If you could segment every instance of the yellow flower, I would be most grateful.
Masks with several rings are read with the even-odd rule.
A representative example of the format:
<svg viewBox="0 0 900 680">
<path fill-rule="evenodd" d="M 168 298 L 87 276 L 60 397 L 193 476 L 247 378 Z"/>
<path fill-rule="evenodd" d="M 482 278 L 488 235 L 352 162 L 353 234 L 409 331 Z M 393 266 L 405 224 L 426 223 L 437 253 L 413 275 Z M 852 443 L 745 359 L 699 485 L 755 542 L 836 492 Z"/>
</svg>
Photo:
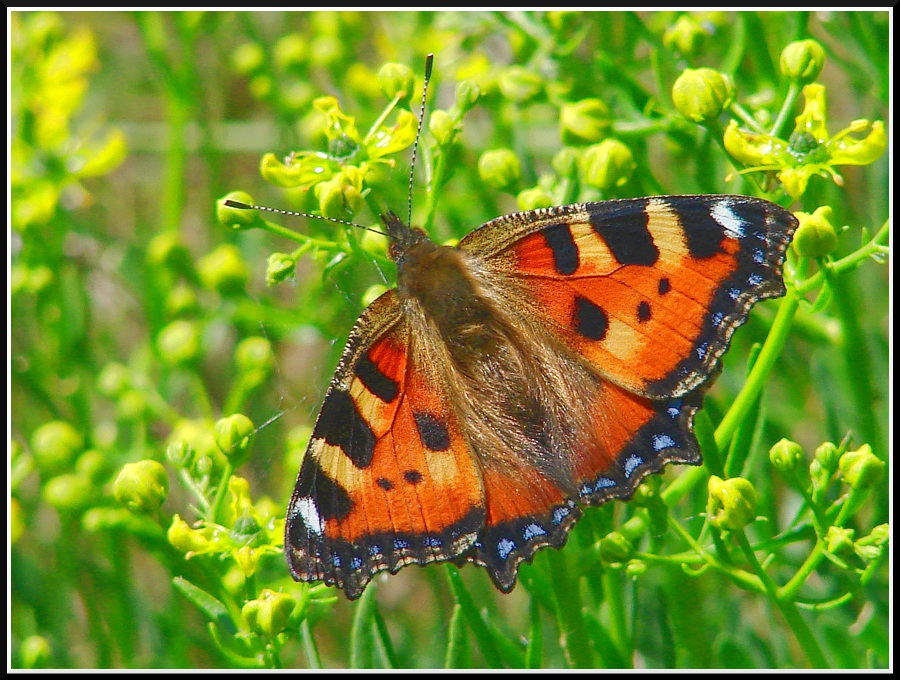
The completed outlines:
<svg viewBox="0 0 900 680">
<path fill-rule="evenodd" d="M 748 167 L 742 172 L 765 171 L 774 173 L 789 195 L 796 199 L 804 193 L 810 178 L 815 175 L 830 176 L 839 187 L 844 181 L 833 167 L 840 165 L 867 165 L 879 158 L 888 146 L 883 121 L 856 120 L 832 137 L 827 132 L 827 111 L 824 86 L 814 83 L 804 87 L 803 92 L 806 100 L 803 112 L 795 120 L 795 128 L 788 141 L 771 135 L 740 130 L 736 121 L 731 122 L 725 132 L 724 145 L 732 157 Z M 861 139 L 852 135 L 866 134 Z"/>
<path fill-rule="evenodd" d="M 317 194 L 323 214 L 338 217 L 346 217 L 345 211 L 354 212 L 362 205 L 363 178 L 379 171 L 378 166 L 392 166 L 394 161 L 386 157 L 404 150 L 414 142 L 418 121 L 410 111 L 400 109 L 394 125 L 384 124 L 381 120 L 363 137 L 357 128 L 355 119 L 343 112 L 337 99 L 331 95 L 315 99 L 313 106 L 325 119 L 324 130 L 328 146 L 327 152 L 317 151 L 295 152 L 282 161 L 269 152 L 261 161 L 260 171 L 264 179 L 280 187 L 309 189 L 317 187 Z"/>
</svg>

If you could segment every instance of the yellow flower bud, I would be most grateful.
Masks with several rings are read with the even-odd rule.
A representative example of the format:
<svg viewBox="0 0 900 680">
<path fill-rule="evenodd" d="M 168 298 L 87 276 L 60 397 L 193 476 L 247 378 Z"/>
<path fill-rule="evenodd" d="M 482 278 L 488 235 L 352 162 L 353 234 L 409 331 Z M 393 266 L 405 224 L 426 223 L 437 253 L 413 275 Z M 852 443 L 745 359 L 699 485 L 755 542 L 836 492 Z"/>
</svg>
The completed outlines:
<svg viewBox="0 0 900 680">
<path fill-rule="evenodd" d="M 563 105 L 560 112 L 560 127 L 563 144 L 574 145 L 599 142 L 608 134 L 611 124 L 611 119 L 608 107 L 599 98 L 591 98 Z"/>
<path fill-rule="evenodd" d="M 620 532 L 612 531 L 599 541 L 599 550 L 601 558 L 605 563 L 620 563 L 628 561 L 633 553 L 634 547 L 630 541 Z"/>
<path fill-rule="evenodd" d="M 796 212 L 799 224 L 792 242 L 792 246 L 799 256 L 817 258 L 830 254 L 837 247 L 838 239 L 834 228 L 831 223 L 832 211 L 831 206 L 821 206 L 811 214 L 803 212 Z"/>
<path fill-rule="evenodd" d="M 260 224 L 261 219 L 256 210 L 249 210 L 225 205 L 228 200 L 252 206 L 254 202 L 250 195 L 242 191 L 232 191 L 216 201 L 216 214 L 218 222 L 235 230 L 242 230 L 251 228 Z"/>
<path fill-rule="evenodd" d="M 520 192 L 517 197 L 517 203 L 520 210 L 525 211 L 549 207 L 555 204 L 552 197 L 539 187 L 534 187 Z"/>
<path fill-rule="evenodd" d="M 757 499 L 755 489 L 746 478 L 736 477 L 724 480 L 714 475 L 710 477 L 708 485 L 709 493 L 707 511 L 711 524 L 722 530 L 740 530 L 755 519 Z"/>
<path fill-rule="evenodd" d="M 397 63 L 386 63 L 379 69 L 377 77 L 381 90 L 387 99 L 391 100 L 398 96 L 403 100 L 409 99 L 412 93 L 415 82 L 415 75 L 412 69 L 408 65 Z"/>
<path fill-rule="evenodd" d="M 267 638 L 271 638 L 283 631 L 288 624 L 296 603 L 289 595 L 268 589 L 264 589 L 260 594 L 259 598 L 247 602 L 242 609 L 242 614 L 252 632 Z"/>
<path fill-rule="evenodd" d="M 700 124 L 716 120 L 723 112 L 734 98 L 734 89 L 729 76 L 709 68 L 698 69 L 686 69 L 676 80 L 673 86 L 672 95 L 675 106 L 688 120 Z"/>
<path fill-rule="evenodd" d="M 624 143 L 612 138 L 603 140 L 600 144 L 589 147 L 585 150 L 581 160 L 581 172 L 585 183 L 605 191 L 609 191 L 615 187 L 623 185 L 630 179 L 636 167 L 631 150 Z"/>
<path fill-rule="evenodd" d="M 536 97 L 542 92 L 544 85 L 542 78 L 536 73 L 519 65 L 512 65 L 502 70 L 498 80 L 499 89 L 505 98 L 516 103 L 524 103 Z"/>
<path fill-rule="evenodd" d="M 214 427 L 214 437 L 217 445 L 235 468 L 245 460 L 251 446 L 255 429 L 251 420 L 240 412 L 218 420 Z"/>
<path fill-rule="evenodd" d="M 184 320 L 177 320 L 162 328 L 158 336 L 156 343 L 160 358 L 168 365 L 176 366 L 189 364 L 199 359 L 201 353 L 200 340 L 200 332 L 196 323 Z"/>
<path fill-rule="evenodd" d="M 807 39 L 793 42 L 787 45 L 781 53 L 780 62 L 781 71 L 784 76 L 801 84 L 807 84 L 812 82 L 817 78 L 823 67 L 825 60 L 825 52 L 820 43 L 811 39 Z"/>
<path fill-rule="evenodd" d="M 439 146 L 448 146 L 453 142 L 459 130 L 453 118 L 445 111 L 439 109 L 432 112 L 429 118 L 429 129 Z"/>
<path fill-rule="evenodd" d="M 770 449 L 769 456 L 770 461 L 775 469 L 781 472 L 789 472 L 795 469 L 803 457 L 803 450 L 801 446 L 795 442 L 783 438 Z"/>
<path fill-rule="evenodd" d="M 114 483 L 113 488 L 114 495 L 118 502 L 135 514 L 152 514 L 159 510 L 167 495 L 169 487 L 168 477 L 164 467 L 155 460 L 143 460 L 138 462 L 124 465 Z"/>
<path fill-rule="evenodd" d="M 506 190 L 519 181 L 521 173 L 519 159 L 511 150 L 503 148 L 484 152 L 479 159 L 478 168 L 481 179 L 495 189 Z"/>
<path fill-rule="evenodd" d="M 884 473 L 885 463 L 875 456 L 869 444 L 865 444 L 857 450 L 845 453 L 840 459 L 839 466 L 841 473 L 847 483 L 855 489 L 861 489 L 870 488 L 880 480 Z"/>
<path fill-rule="evenodd" d="M 221 244 L 211 252 L 202 258 L 198 264 L 198 273 L 202 282 L 207 289 L 214 290 L 223 295 L 237 294 L 243 291 L 249 276 L 248 268 L 242 257 L 240 250 L 234 244 Z"/>
<path fill-rule="evenodd" d="M 84 446 L 84 440 L 72 425 L 63 421 L 52 421 L 41 426 L 34 431 L 31 440 L 31 450 L 38 468 L 43 472 L 53 474 L 69 469 Z"/>
<path fill-rule="evenodd" d="M 266 285 L 272 286 L 282 282 L 293 275 L 296 267 L 296 260 L 290 253 L 274 252 L 269 257 L 267 261 L 266 276 Z"/>
</svg>

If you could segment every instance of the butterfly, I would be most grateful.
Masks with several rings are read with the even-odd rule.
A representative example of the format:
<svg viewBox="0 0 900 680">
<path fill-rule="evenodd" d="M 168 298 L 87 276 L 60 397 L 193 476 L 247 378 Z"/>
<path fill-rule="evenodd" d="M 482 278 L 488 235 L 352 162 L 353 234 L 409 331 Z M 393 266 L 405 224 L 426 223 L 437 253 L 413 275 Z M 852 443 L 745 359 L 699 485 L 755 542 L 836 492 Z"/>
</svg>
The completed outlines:
<svg viewBox="0 0 900 680">
<path fill-rule="evenodd" d="M 358 598 L 375 573 L 442 561 L 483 566 L 500 592 L 513 590 L 520 565 L 545 546 L 560 547 L 585 507 L 630 497 L 644 478 L 671 463 L 698 465 L 702 460 L 692 421 L 734 335 L 756 301 L 783 295 L 782 264 L 797 221 L 786 209 L 762 199 L 728 195 L 664 196 L 585 203 L 514 213 L 488 221 L 452 247 L 438 245 L 391 213 L 382 216 L 397 270 L 397 287 L 384 293 L 363 311 L 351 333 L 317 419 L 287 511 L 284 552 L 295 580 L 336 585 L 352 600 Z"/>
</svg>

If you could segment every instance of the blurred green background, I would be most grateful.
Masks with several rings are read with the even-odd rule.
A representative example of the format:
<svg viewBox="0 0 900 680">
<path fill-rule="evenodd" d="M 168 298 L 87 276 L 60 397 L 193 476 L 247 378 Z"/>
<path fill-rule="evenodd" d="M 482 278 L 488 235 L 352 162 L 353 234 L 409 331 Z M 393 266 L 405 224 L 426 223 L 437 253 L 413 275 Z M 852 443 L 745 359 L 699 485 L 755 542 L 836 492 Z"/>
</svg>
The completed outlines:
<svg viewBox="0 0 900 680">
<path fill-rule="evenodd" d="M 793 123 L 805 104 L 801 88 L 814 79 L 825 86 L 829 135 L 869 140 L 872 128 L 852 121 L 889 121 L 888 12 L 747 13 L 513 12 L 10 12 L 11 127 L 10 156 L 10 620 L 12 667 L 671 667 L 885 667 L 888 663 L 888 388 L 887 155 L 849 166 L 823 144 L 808 146 Z M 344 342 L 373 285 L 392 283 L 379 245 L 326 223 L 290 218 L 273 220 L 331 245 L 298 247 L 265 229 L 235 230 L 217 220 L 216 201 L 232 190 L 246 191 L 259 203 L 292 210 L 319 211 L 321 193 L 311 185 L 283 189 L 262 181 L 260 158 L 310 150 L 337 155 L 315 98 L 331 94 L 365 132 L 392 99 L 381 68 L 390 61 L 408 66 L 417 84 L 397 105 L 417 114 L 424 56 L 436 54 L 428 110 L 455 114 L 453 144 L 434 139 L 434 117 L 423 136 L 413 195 L 413 222 L 431 222 L 435 238 L 457 238 L 496 215 L 552 203 L 668 193 L 761 193 L 796 211 L 828 206 L 839 237 L 830 259 L 851 258 L 826 284 L 814 278 L 825 260 L 791 259 L 805 295 L 762 398 L 744 413 L 737 434 L 716 454 L 713 433 L 746 379 L 747 363 L 774 323 L 778 303 L 766 302 L 739 333 L 697 424 L 708 466 L 686 477 L 675 497 L 659 495 L 661 478 L 646 483 L 634 502 L 589 510 L 562 551 L 541 550 L 510 596 L 495 592 L 483 570 L 435 565 L 376 580 L 359 602 L 291 581 L 279 549 L 281 523 L 307 437 Z M 746 477 L 755 486 L 757 519 L 746 532 L 719 532 L 705 520 L 708 474 Z M 405 146 L 364 183 L 365 196 L 344 194 L 345 217 L 372 224 L 372 200 L 405 215 L 409 151 Z M 724 180 L 738 168 L 723 148 L 723 131 L 731 119 L 779 133 L 787 154 L 758 172 Z M 686 68 L 725 72 L 730 89 L 710 118 L 689 120 L 671 90 Z M 267 259 L 284 249 L 297 264 L 287 283 L 266 286 Z M 222 440 L 241 441 L 244 422 L 214 425 L 237 412 L 256 425 L 250 449 L 224 456 Z M 801 444 L 800 462 L 785 466 L 766 455 L 782 436 Z M 778 162 L 809 171 L 808 185 L 788 196 Z M 812 37 L 822 49 L 784 65 L 784 47 Z M 516 160 L 492 173 L 478 163 L 500 149 Z M 481 95 L 462 117 L 460 82 Z M 713 100 L 702 81 L 685 106 Z M 878 145 L 859 143 L 856 159 Z"/>
</svg>

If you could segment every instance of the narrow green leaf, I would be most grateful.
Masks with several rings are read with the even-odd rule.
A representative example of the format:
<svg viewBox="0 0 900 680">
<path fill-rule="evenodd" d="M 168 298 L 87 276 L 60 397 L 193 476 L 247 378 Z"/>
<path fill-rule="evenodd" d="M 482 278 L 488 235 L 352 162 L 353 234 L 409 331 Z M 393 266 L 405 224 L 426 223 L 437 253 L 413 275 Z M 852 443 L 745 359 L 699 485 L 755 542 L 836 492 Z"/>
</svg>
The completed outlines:
<svg viewBox="0 0 900 680">
<path fill-rule="evenodd" d="M 172 579 L 174 587 L 193 603 L 214 623 L 219 626 L 228 634 L 235 634 L 237 629 L 225 605 L 213 596 L 184 578 L 179 576 Z"/>
</svg>

